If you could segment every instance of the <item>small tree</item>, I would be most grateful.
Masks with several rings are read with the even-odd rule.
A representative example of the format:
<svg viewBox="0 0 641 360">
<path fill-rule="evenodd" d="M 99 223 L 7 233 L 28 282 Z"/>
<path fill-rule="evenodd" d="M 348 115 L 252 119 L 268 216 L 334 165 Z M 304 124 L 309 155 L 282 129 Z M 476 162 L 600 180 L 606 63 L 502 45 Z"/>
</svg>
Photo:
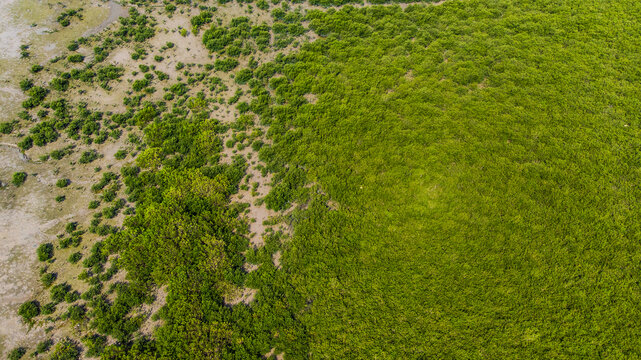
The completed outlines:
<svg viewBox="0 0 641 360">
<path fill-rule="evenodd" d="M 19 309 L 18 313 L 23 319 L 27 323 L 31 323 L 32 319 L 40 314 L 40 306 L 38 302 L 34 300 L 28 301 L 22 304 Z"/>
<path fill-rule="evenodd" d="M 14 349 L 9 353 L 8 358 L 10 360 L 18 360 L 22 358 L 26 353 L 26 349 L 23 347 L 19 347 Z"/>
<path fill-rule="evenodd" d="M 80 355 L 80 350 L 77 344 L 73 340 L 66 338 L 61 341 L 56 345 L 52 355 L 50 359 L 53 360 L 74 360 L 79 359 Z"/>
<path fill-rule="evenodd" d="M 27 176 L 28 175 L 24 172 L 16 172 L 15 174 L 14 172 L 12 179 L 12 183 L 17 187 L 21 186 L 26 180 Z"/>
<path fill-rule="evenodd" d="M 37 251 L 38 259 L 41 261 L 46 261 L 52 258 L 54 253 L 54 248 L 52 243 L 43 243 L 38 247 Z"/>
<path fill-rule="evenodd" d="M 56 182 L 56 186 L 60 188 L 63 188 L 69 185 L 70 181 L 69 179 L 63 178 L 65 179 L 60 179 Z"/>
</svg>

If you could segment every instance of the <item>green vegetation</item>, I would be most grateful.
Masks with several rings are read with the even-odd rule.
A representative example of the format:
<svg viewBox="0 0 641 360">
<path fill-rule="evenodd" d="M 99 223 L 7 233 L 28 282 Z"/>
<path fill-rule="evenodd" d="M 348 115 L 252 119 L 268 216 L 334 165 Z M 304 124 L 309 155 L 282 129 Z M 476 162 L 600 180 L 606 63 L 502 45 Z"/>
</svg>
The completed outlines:
<svg viewBox="0 0 641 360">
<path fill-rule="evenodd" d="M 57 274 L 53 273 L 44 273 L 41 277 L 41 281 L 44 287 L 47 288 L 51 286 L 55 281 L 57 278 Z"/>
<path fill-rule="evenodd" d="M 31 67 L 30 71 L 35 74 L 39 72 L 45 68 L 41 65 L 39 64 L 35 64 Z"/>
<path fill-rule="evenodd" d="M 82 13 L 83 9 L 81 8 L 77 8 L 79 9 L 70 9 L 63 12 L 57 17 L 57 22 L 64 27 L 66 27 L 70 25 L 72 19 L 75 17 L 81 20 L 83 19 Z"/>
<path fill-rule="evenodd" d="M 28 175 L 24 172 L 17 172 L 13 174 L 12 179 L 12 184 L 17 187 L 21 186 L 26 180 L 27 176 Z"/>
<path fill-rule="evenodd" d="M 155 22 L 151 18 L 146 15 L 141 14 L 133 7 L 129 9 L 129 17 L 121 17 L 120 20 L 122 26 L 116 31 L 114 35 L 127 41 L 142 42 L 154 36 L 155 32 L 154 28 Z"/>
<path fill-rule="evenodd" d="M 36 301 L 27 301 L 21 305 L 17 313 L 21 316 L 25 323 L 31 323 L 32 319 L 40 314 L 40 304 Z"/>
<path fill-rule="evenodd" d="M 58 342 L 55 347 L 50 358 L 52 360 L 74 360 L 79 359 L 81 354 L 80 349 L 76 342 L 70 339 L 66 338 Z"/>
<path fill-rule="evenodd" d="M 288 2 L 260 0 L 255 6 L 272 15 L 273 25 L 254 24 L 250 17 L 219 17 L 216 9 L 186 1 L 145 8 L 145 0 L 136 0 L 118 27 L 103 38 L 89 40 L 96 56 L 82 68 L 24 80 L 25 110 L 5 131 L 20 132 L 22 150 L 63 140 L 83 144 L 77 164 L 89 164 L 101 156 L 93 146 L 120 138 L 115 163 L 102 165 L 89 175 L 102 177 L 91 187 L 93 217 L 84 224 L 69 223 L 58 239 L 61 257 L 82 268 L 83 287 L 43 267 L 40 277 L 52 300 L 42 307 L 34 301 L 23 304 L 21 316 L 29 324 L 42 312 L 54 323 L 66 321 L 77 328 L 76 339 L 61 340 L 52 351 L 54 359 L 79 358 L 81 341 L 86 355 L 112 359 L 166 358 L 258 359 L 273 350 L 288 359 L 575 358 L 639 358 L 638 301 L 639 176 L 641 139 L 637 118 L 641 56 L 638 32 L 641 4 L 615 1 L 452 1 L 433 6 L 347 6 L 360 0 L 312 0 L 310 4 L 324 6 L 347 5 L 330 11 L 291 10 Z M 145 42 L 156 34 L 155 13 L 182 14 L 199 9 L 191 19 L 192 35 L 200 35 L 212 61 L 204 65 L 177 63 L 175 79 L 155 68 L 173 65 L 173 43 Z M 96 78 L 105 91 L 126 72 L 124 107 L 117 114 L 71 99 L 81 81 L 91 85 Z M 278 216 L 263 222 L 262 246 L 250 246 L 247 200 L 277 212 Z M 133 49 L 132 60 L 150 57 L 165 64 L 98 65 L 117 45 Z M 165 305 L 151 317 L 161 325 L 149 336 L 140 334 L 158 290 L 167 293 Z M 52 243 L 38 247 L 38 258 L 56 265 Z M 269 192 L 256 199 L 260 186 L 251 167 L 272 183 Z M 49 153 L 57 161 L 74 151 L 69 147 Z M 250 289 L 251 299 L 235 300 L 234 295 Z M 53 165 L 77 166 L 75 157 Z M 304 43 L 304 34 L 313 34 L 316 41 Z M 36 86 L 51 78 L 47 88 Z M 218 113 L 233 119 L 217 120 Z M 121 269 L 128 275 L 114 278 Z"/>
<path fill-rule="evenodd" d="M 49 339 L 47 340 L 45 340 L 37 344 L 35 353 L 36 352 L 38 354 L 42 354 L 48 352 L 51 347 L 52 345 L 53 347 L 53 340 Z"/>
<path fill-rule="evenodd" d="M 52 258 L 54 253 L 53 243 L 43 243 L 38 247 L 36 252 L 38 257 L 39 261 L 46 261 Z"/>
<path fill-rule="evenodd" d="M 11 360 L 18 360 L 23 358 L 27 351 L 27 349 L 23 347 L 18 347 L 9 352 L 8 359 Z"/>
<path fill-rule="evenodd" d="M 75 252 L 69 256 L 68 261 L 73 264 L 77 263 L 82 257 L 82 253 L 78 252 Z"/>
<path fill-rule="evenodd" d="M 82 153 L 80 159 L 77 161 L 81 164 L 87 164 L 99 158 L 100 155 L 96 152 L 98 151 L 91 149 L 93 150 L 89 150 Z"/>
<path fill-rule="evenodd" d="M 68 186 L 70 184 L 70 180 L 65 178 L 66 179 L 60 179 L 56 182 L 56 186 L 60 188 L 64 188 Z"/>
<path fill-rule="evenodd" d="M 67 57 L 68 61 L 74 63 L 79 63 L 84 61 L 84 56 L 80 54 L 74 54 Z"/>
</svg>

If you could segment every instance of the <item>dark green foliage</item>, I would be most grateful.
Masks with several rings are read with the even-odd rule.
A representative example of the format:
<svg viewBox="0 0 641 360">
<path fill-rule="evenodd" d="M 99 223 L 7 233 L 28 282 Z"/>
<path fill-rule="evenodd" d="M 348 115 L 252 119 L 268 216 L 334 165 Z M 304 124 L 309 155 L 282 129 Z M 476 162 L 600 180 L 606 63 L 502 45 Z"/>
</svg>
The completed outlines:
<svg viewBox="0 0 641 360">
<path fill-rule="evenodd" d="M 86 164 L 98 159 L 99 155 L 96 150 L 92 150 L 94 149 L 83 152 L 79 160 L 80 165 L 81 164 Z"/>
<path fill-rule="evenodd" d="M 217 59 L 214 63 L 214 67 L 216 71 L 219 71 L 228 72 L 232 70 L 237 67 L 239 63 L 236 59 L 232 58 L 227 58 L 223 59 Z"/>
<path fill-rule="evenodd" d="M 57 274 L 55 273 L 46 273 L 41 276 L 41 281 L 44 287 L 46 288 L 50 287 L 57 278 Z"/>
<path fill-rule="evenodd" d="M 142 90 L 150 84 L 149 80 L 145 78 L 146 79 L 140 79 L 136 80 L 132 83 L 132 87 L 134 91 L 140 91 Z"/>
<path fill-rule="evenodd" d="M 79 63 L 84 61 L 84 56 L 80 54 L 74 54 L 69 56 L 68 56 L 67 60 L 70 62 L 75 63 Z"/>
<path fill-rule="evenodd" d="M 82 253 L 78 252 L 72 253 L 69 257 L 68 261 L 73 264 L 77 263 L 82 257 Z"/>
<path fill-rule="evenodd" d="M 52 243 L 43 243 L 38 247 L 36 252 L 38 257 L 39 261 L 46 261 L 52 258 L 54 254 L 54 248 Z"/>
<path fill-rule="evenodd" d="M 87 311 L 84 305 L 71 305 L 66 312 L 63 317 L 71 321 L 71 322 L 76 324 L 81 322 L 85 320 L 85 316 Z"/>
<path fill-rule="evenodd" d="M 44 69 L 43 65 L 35 64 L 33 66 L 32 64 L 31 70 L 30 68 L 31 73 L 37 73 Z"/>
<path fill-rule="evenodd" d="M 71 246 L 76 247 L 82 242 L 82 235 L 81 237 L 82 232 L 76 231 L 71 236 L 61 239 L 59 243 L 61 248 L 67 248 Z"/>
<path fill-rule="evenodd" d="M 65 296 L 68 294 L 72 287 L 65 283 L 61 284 L 55 285 L 51 288 L 50 293 L 51 300 L 55 303 L 59 303 L 65 300 Z"/>
<path fill-rule="evenodd" d="M 173 84 L 169 89 L 172 93 L 178 96 L 181 96 L 185 94 L 188 90 L 188 88 L 186 84 L 182 83 L 175 83 L 177 84 Z"/>
<path fill-rule="evenodd" d="M 119 160 L 120 160 L 124 159 L 127 155 L 127 151 L 125 150 L 118 150 L 114 155 L 115 158 Z"/>
<path fill-rule="evenodd" d="M 26 172 L 17 172 L 13 174 L 12 179 L 12 184 L 17 187 L 21 186 L 26 180 L 27 176 Z"/>
<path fill-rule="evenodd" d="M 140 13 L 133 7 L 129 9 L 129 17 L 121 17 L 120 20 L 122 26 L 116 31 L 114 35 L 119 38 L 123 39 L 127 41 L 133 40 L 137 42 L 142 42 L 154 36 L 155 32 L 154 28 L 155 22 L 148 16 Z"/>
<path fill-rule="evenodd" d="M 169 75 L 163 72 L 157 70 L 153 72 L 158 76 L 158 80 L 162 81 L 167 80 L 169 79 Z"/>
<path fill-rule="evenodd" d="M 66 200 L 66 196 L 64 195 L 59 195 L 55 197 L 55 201 L 60 203 L 61 202 L 65 201 Z"/>
<path fill-rule="evenodd" d="M 29 89 L 27 93 L 30 97 L 22 103 L 22 106 L 27 109 L 30 109 L 40 105 L 48 93 L 48 90 L 42 87 L 38 86 L 34 86 Z"/>
<path fill-rule="evenodd" d="M 79 43 L 76 41 L 72 41 L 67 47 L 68 50 L 71 51 L 76 51 L 79 47 Z"/>
<path fill-rule="evenodd" d="M 118 175 L 112 172 L 105 172 L 102 177 L 100 181 L 92 186 L 91 190 L 94 192 L 98 192 L 102 190 L 113 181 L 118 179 Z"/>
<path fill-rule="evenodd" d="M 68 179 L 60 179 L 56 182 L 56 186 L 60 188 L 62 188 L 66 187 L 70 184 L 70 180 Z"/>
<path fill-rule="evenodd" d="M 80 358 L 81 351 L 79 347 L 76 342 L 68 338 L 65 338 L 57 343 L 54 349 L 50 358 L 52 360 L 76 360 Z"/>
<path fill-rule="evenodd" d="M 83 9 L 81 8 L 77 8 L 79 9 L 70 9 L 63 12 L 57 17 L 56 21 L 62 25 L 64 27 L 66 27 L 70 25 L 70 21 L 75 17 L 79 19 L 83 19 L 82 14 Z"/>
<path fill-rule="evenodd" d="M 67 147 L 67 148 L 55 150 L 52 151 L 50 155 L 52 159 L 60 160 L 65 156 L 71 153 L 72 153 L 72 151 L 73 147 Z"/>
<path fill-rule="evenodd" d="M 112 65 L 109 65 L 102 67 L 97 70 L 97 76 L 100 81 L 106 82 L 120 78 L 124 73 L 124 68 Z"/>
<path fill-rule="evenodd" d="M 96 200 L 92 200 L 89 204 L 88 208 L 91 209 L 95 209 L 100 205 L 100 201 Z"/>
<path fill-rule="evenodd" d="M 38 301 L 32 300 L 33 301 L 28 301 L 22 304 L 18 309 L 18 313 L 26 323 L 31 323 L 32 319 L 40 314 L 40 306 Z"/>
<path fill-rule="evenodd" d="M 290 202 L 295 198 L 296 191 L 303 185 L 305 184 L 305 174 L 302 169 L 294 168 L 287 171 L 284 176 L 281 175 L 275 176 L 274 182 L 277 183 L 265 198 L 265 203 L 269 209 L 278 210 L 286 210 L 289 206 Z"/>
<path fill-rule="evenodd" d="M 34 126 L 29 130 L 31 139 L 36 146 L 44 146 L 49 143 L 54 142 L 59 138 L 59 134 L 56 128 L 57 121 L 53 120 L 48 121 L 44 121 L 40 122 Z"/>
<path fill-rule="evenodd" d="M 83 261 L 83 266 L 89 268 L 93 267 L 98 264 L 104 264 L 107 260 L 107 256 L 103 250 L 104 246 L 104 242 L 98 242 L 93 245 L 90 255 Z"/>
<path fill-rule="evenodd" d="M 86 355 L 90 357 L 97 357 L 103 354 L 105 346 L 107 345 L 107 337 L 102 335 L 94 334 L 92 335 L 88 335 L 82 338 L 82 343 L 86 346 L 87 350 Z"/>
<path fill-rule="evenodd" d="M 51 347 L 52 347 L 54 343 L 53 340 L 49 339 L 43 341 L 38 343 L 36 347 L 36 353 L 38 354 L 42 354 L 48 352 Z"/>
<path fill-rule="evenodd" d="M 211 23 L 212 21 L 213 14 L 211 12 L 207 11 L 203 11 L 198 15 L 191 18 L 190 21 L 195 32 L 203 25 L 206 24 Z"/>
<path fill-rule="evenodd" d="M 69 87 L 69 81 L 68 79 L 60 78 L 55 78 L 50 81 L 49 85 L 52 89 L 63 92 L 67 90 Z"/>
<path fill-rule="evenodd" d="M 21 80 L 20 84 L 19 84 L 22 91 L 25 92 L 32 88 L 34 84 L 33 80 L 31 79 L 25 79 Z"/>
<path fill-rule="evenodd" d="M 77 226 L 78 228 L 78 223 L 76 222 L 68 222 L 65 227 L 65 231 L 70 234 L 77 230 Z"/>
<path fill-rule="evenodd" d="M 235 78 L 235 82 L 239 84 L 246 84 L 253 76 L 253 71 L 250 69 L 243 69 L 237 73 Z"/>
<path fill-rule="evenodd" d="M 52 302 L 45 304 L 42 308 L 42 314 L 44 315 L 48 315 L 53 314 L 56 310 L 56 304 Z"/>
<path fill-rule="evenodd" d="M 4 122 L 0 123 L 0 134 L 11 134 L 16 126 L 16 122 L 14 121 L 10 121 L 12 122 Z"/>
<path fill-rule="evenodd" d="M 19 347 L 10 351 L 8 355 L 8 359 L 11 360 L 18 360 L 23 358 L 27 351 L 27 349 L 23 347 Z"/>
</svg>

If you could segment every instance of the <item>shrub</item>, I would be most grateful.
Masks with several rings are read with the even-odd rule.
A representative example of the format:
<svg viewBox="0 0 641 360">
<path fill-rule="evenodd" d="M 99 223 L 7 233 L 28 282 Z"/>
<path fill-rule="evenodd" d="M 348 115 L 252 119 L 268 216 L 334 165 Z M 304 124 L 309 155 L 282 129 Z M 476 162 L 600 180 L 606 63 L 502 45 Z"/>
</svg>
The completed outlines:
<svg viewBox="0 0 641 360">
<path fill-rule="evenodd" d="M 66 91 L 69 87 L 69 83 L 68 79 L 60 78 L 55 78 L 50 81 L 49 86 L 53 89 L 62 92 Z"/>
<path fill-rule="evenodd" d="M 62 302 L 71 289 L 71 288 L 68 284 L 64 283 L 63 284 L 59 284 L 52 287 L 50 291 L 50 295 L 53 302 L 58 303 Z"/>
<path fill-rule="evenodd" d="M 88 208 L 91 209 L 95 209 L 100 206 L 100 201 L 96 200 L 92 200 L 89 204 Z"/>
<path fill-rule="evenodd" d="M 79 160 L 79 163 L 84 164 L 90 163 L 91 162 L 95 160 L 99 157 L 99 154 L 94 150 L 91 150 L 83 152 Z"/>
<path fill-rule="evenodd" d="M 235 59 L 231 58 L 227 58 L 225 59 L 217 59 L 214 63 L 214 67 L 216 71 L 220 71 L 227 72 L 233 70 L 240 63 Z"/>
<path fill-rule="evenodd" d="M 71 254 L 68 260 L 70 263 L 74 264 L 78 262 L 82 257 L 82 253 L 78 252 Z"/>
<path fill-rule="evenodd" d="M 65 296 L 64 300 L 68 303 L 72 303 L 76 301 L 80 298 L 80 294 L 76 291 L 72 291 L 74 292 L 68 292 Z"/>
<path fill-rule="evenodd" d="M 12 183 L 17 187 L 21 186 L 26 180 L 27 176 L 26 172 L 17 172 L 13 174 L 12 179 Z"/>
<path fill-rule="evenodd" d="M 33 140 L 31 136 L 28 136 L 24 138 L 16 145 L 23 151 L 25 151 L 29 149 L 33 146 Z"/>
<path fill-rule="evenodd" d="M 60 188 L 62 188 L 66 187 L 70 184 L 70 180 L 65 178 L 66 179 L 60 179 L 56 182 L 56 186 Z"/>
<path fill-rule="evenodd" d="M 80 355 L 80 350 L 78 346 L 75 342 L 68 338 L 66 338 L 58 343 L 55 347 L 50 359 L 53 360 L 74 360 L 79 359 Z"/>
<path fill-rule="evenodd" d="M 104 349 L 107 344 L 107 337 L 103 335 L 94 334 L 92 335 L 88 335 L 83 337 L 82 341 L 87 348 L 87 352 L 86 355 L 90 357 L 98 357 L 103 353 Z"/>
<path fill-rule="evenodd" d="M 44 315 L 48 315 L 53 314 L 56 310 L 56 304 L 52 302 L 51 302 L 49 303 L 48 303 L 42 307 L 42 312 L 40 312 Z"/>
<path fill-rule="evenodd" d="M 43 65 L 35 64 L 31 67 L 30 71 L 35 74 L 36 73 L 37 73 L 44 69 Z"/>
<path fill-rule="evenodd" d="M 49 351 L 49 350 L 53 344 L 53 340 L 49 339 L 48 339 L 37 344 L 36 349 L 36 353 L 41 354 L 46 352 Z"/>
<path fill-rule="evenodd" d="M 0 133 L 5 134 L 9 134 L 12 132 L 13 132 L 15 124 L 14 122 L 2 122 L 4 123 L 0 123 Z"/>
<path fill-rule="evenodd" d="M 74 232 L 77 228 L 78 224 L 77 222 L 68 222 L 65 227 L 65 231 L 70 234 Z"/>
<path fill-rule="evenodd" d="M 85 319 L 86 309 L 84 306 L 80 305 L 72 305 L 74 306 L 70 306 L 67 312 L 64 317 L 70 320 L 75 323 L 79 323 Z"/>
<path fill-rule="evenodd" d="M 127 151 L 123 150 L 118 150 L 114 155 L 115 158 L 119 160 L 120 160 L 124 159 L 127 155 Z"/>
<path fill-rule="evenodd" d="M 47 288 L 51 286 L 55 281 L 57 278 L 57 274 L 55 273 L 46 273 L 41 276 L 41 281 L 43 284 L 45 288 Z"/>
<path fill-rule="evenodd" d="M 84 56 L 80 54 L 73 54 L 75 55 L 71 55 L 67 58 L 69 62 L 76 63 L 83 62 L 84 60 Z"/>
<path fill-rule="evenodd" d="M 62 202 L 66 200 L 66 196 L 64 195 L 58 195 L 57 197 L 56 195 L 55 201 L 58 202 Z"/>
<path fill-rule="evenodd" d="M 32 319 L 40 314 L 40 306 L 38 302 L 34 300 L 28 301 L 22 304 L 19 309 L 18 313 L 26 323 L 31 323 Z"/>
<path fill-rule="evenodd" d="M 235 79 L 236 83 L 240 84 L 244 84 L 248 82 L 253 76 L 253 71 L 250 69 L 243 69 L 237 73 Z"/>
<path fill-rule="evenodd" d="M 137 79 L 139 80 L 135 80 L 132 84 L 132 89 L 135 91 L 141 91 L 141 90 L 149 85 L 149 80 L 147 79 Z"/>
<path fill-rule="evenodd" d="M 37 249 L 37 254 L 39 261 L 46 261 L 52 258 L 54 254 L 54 248 L 52 243 L 42 243 Z"/>
<path fill-rule="evenodd" d="M 19 347 L 14 349 L 9 353 L 8 358 L 10 360 L 18 360 L 22 358 L 26 353 L 27 350 L 23 347 Z"/>
<path fill-rule="evenodd" d="M 32 88 L 34 84 L 33 80 L 29 79 L 23 79 L 19 84 L 22 91 L 25 92 Z"/>
</svg>

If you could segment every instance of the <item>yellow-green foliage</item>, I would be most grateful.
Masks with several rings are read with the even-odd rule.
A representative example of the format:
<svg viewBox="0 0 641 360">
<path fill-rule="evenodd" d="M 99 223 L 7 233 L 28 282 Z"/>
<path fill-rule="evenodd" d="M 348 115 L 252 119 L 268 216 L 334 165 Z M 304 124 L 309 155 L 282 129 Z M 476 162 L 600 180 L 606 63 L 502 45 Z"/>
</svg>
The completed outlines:
<svg viewBox="0 0 641 360">
<path fill-rule="evenodd" d="M 330 211 L 317 202 L 296 219 L 295 237 L 281 258 L 293 282 L 309 302 L 302 319 L 311 335 L 311 357 L 332 359 L 513 358 L 637 357 L 641 346 L 637 305 L 641 295 L 638 287 L 640 191 L 639 74 L 634 64 L 641 62 L 641 40 L 636 33 L 641 5 L 626 1 L 454 1 L 435 7 L 344 9 L 332 14 L 314 12 L 308 16 L 312 28 L 324 37 L 283 62 L 282 71 L 290 81 L 275 90 L 285 105 L 274 107 L 270 133 L 276 145 L 262 153 L 275 169 L 283 162 L 306 169 L 309 179 L 321 185 L 342 210 Z M 306 104 L 300 94 L 315 93 L 316 105 Z"/>
</svg>

